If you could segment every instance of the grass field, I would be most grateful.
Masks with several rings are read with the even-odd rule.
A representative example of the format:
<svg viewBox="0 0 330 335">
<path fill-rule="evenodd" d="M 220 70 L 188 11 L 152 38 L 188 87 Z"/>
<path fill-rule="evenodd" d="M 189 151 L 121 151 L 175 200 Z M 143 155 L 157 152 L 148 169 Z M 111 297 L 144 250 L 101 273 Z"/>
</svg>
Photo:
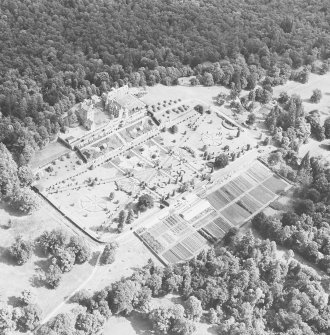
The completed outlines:
<svg viewBox="0 0 330 335">
<path fill-rule="evenodd" d="M 51 290 L 40 284 L 36 277 L 40 271 L 46 270 L 49 264 L 48 260 L 38 253 L 34 254 L 31 260 L 22 266 L 18 266 L 14 264 L 7 254 L 7 249 L 14 241 L 15 237 L 21 235 L 24 239 L 33 240 L 39 236 L 44 230 L 61 229 L 70 234 L 74 233 L 48 213 L 46 209 L 42 209 L 30 216 L 18 216 L 14 213 L 9 211 L 7 207 L 1 204 L 0 213 L 1 220 L 0 233 L 0 260 L 1 264 L 0 289 L 1 296 L 10 304 L 15 304 L 16 299 L 24 289 L 30 289 L 36 299 L 36 303 L 40 306 L 43 312 L 43 316 L 50 312 L 59 304 L 63 301 L 65 297 L 69 294 L 81 283 L 88 277 L 95 265 L 95 258 L 89 263 L 74 266 L 72 271 L 63 275 L 61 283 L 57 289 Z M 12 225 L 8 228 L 7 223 L 10 218 Z"/>
<path fill-rule="evenodd" d="M 34 171 L 35 170 L 39 167 L 51 162 L 52 161 L 56 158 L 70 151 L 71 150 L 65 147 L 65 146 L 58 142 L 54 142 L 49 144 L 42 150 L 36 152 L 32 160 L 31 161 L 31 167 Z"/>
</svg>

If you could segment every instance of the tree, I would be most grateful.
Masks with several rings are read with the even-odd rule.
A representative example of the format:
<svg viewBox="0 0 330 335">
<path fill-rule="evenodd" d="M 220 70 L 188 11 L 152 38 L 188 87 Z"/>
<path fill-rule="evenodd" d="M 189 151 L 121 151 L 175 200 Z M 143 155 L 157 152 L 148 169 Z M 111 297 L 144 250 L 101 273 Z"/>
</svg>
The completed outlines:
<svg viewBox="0 0 330 335">
<path fill-rule="evenodd" d="M 56 254 L 57 250 L 62 249 L 63 249 L 67 242 L 68 237 L 66 233 L 62 230 L 55 230 L 55 229 L 51 231 L 46 231 L 42 233 L 42 234 L 37 240 L 38 245 L 39 245 L 45 254 L 46 256 L 50 253 L 54 255 Z"/>
<path fill-rule="evenodd" d="M 75 262 L 75 254 L 72 249 L 68 248 L 69 249 L 58 249 L 56 252 L 55 256 L 56 264 L 58 265 L 62 272 L 68 272 L 72 269 Z"/>
<path fill-rule="evenodd" d="M 324 129 L 325 136 L 328 140 L 330 137 L 330 117 L 328 117 L 324 122 L 324 127 L 323 125 Z"/>
<path fill-rule="evenodd" d="M 121 210 L 119 213 L 118 220 L 119 224 L 124 224 L 126 220 L 127 216 L 127 212 L 125 210 Z"/>
<path fill-rule="evenodd" d="M 77 330 L 83 331 L 83 334 L 89 335 L 93 335 L 98 333 L 102 328 L 105 321 L 105 319 L 97 310 L 94 314 L 88 313 L 80 313 L 77 317 L 76 324 L 75 326 Z"/>
<path fill-rule="evenodd" d="M 193 86 L 199 85 L 199 82 L 197 78 L 195 77 L 194 77 L 190 79 L 190 85 Z"/>
<path fill-rule="evenodd" d="M 196 296 L 193 296 L 189 297 L 185 304 L 185 312 L 188 318 L 194 321 L 200 322 L 199 321 L 203 313 L 203 311 L 200 300 L 195 297 Z"/>
<path fill-rule="evenodd" d="M 91 250 L 83 238 L 78 236 L 79 235 L 73 235 L 75 236 L 71 236 L 70 241 L 68 245 L 68 248 L 72 250 L 75 256 L 75 263 L 76 263 L 80 264 L 85 262 L 90 258 L 91 254 Z"/>
<path fill-rule="evenodd" d="M 134 307 L 141 290 L 141 285 L 137 282 L 129 279 L 127 280 L 118 282 L 113 285 L 113 292 L 112 303 L 117 314 L 121 313 L 125 315 L 129 315 L 133 311 Z"/>
<path fill-rule="evenodd" d="M 101 259 L 102 264 L 112 264 L 115 260 L 116 250 L 117 252 L 118 247 L 118 243 L 116 242 L 109 242 L 111 243 L 107 243 L 104 249 L 102 254 Z"/>
<path fill-rule="evenodd" d="M 26 187 L 23 187 L 13 194 L 12 199 L 12 204 L 14 208 L 26 214 L 30 214 L 34 212 L 39 209 L 40 205 L 40 202 L 35 193 L 30 189 Z"/>
<path fill-rule="evenodd" d="M 20 166 L 18 169 L 18 177 L 20 181 L 21 186 L 26 187 L 26 186 L 30 186 L 34 179 L 33 173 L 30 167 L 28 166 Z"/>
<path fill-rule="evenodd" d="M 314 211 L 314 205 L 313 201 L 309 199 L 307 199 L 298 201 L 297 202 L 295 206 L 296 213 L 300 215 L 304 213 L 305 214 L 312 214 Z"/>
<path fill-rule="evenodd" d="M 297 223 L 299 219 L 299 217 L 296 213 L 289 211 L 290 212 L 285 212 L 282 217 L 281 221 L 283 226 L 295 226 Z"/>
<path fill-rule="evenodd" d="M 177 321 L 183 319 L 184 310 L 181 305 L 175 305 L 172 307 L 166 307 L 162 306 L 152 310 L 148 317 L 151 322 L 152 322 L 153 328 L 156 333 L 165 334 L 169 334 L 174 328 Z"/>
<path fill-rule="evenodd" d="M 68 335 L 74 335 L 76 331 L 75 328 L 75 317 L 70 313 L 61 313 L 57 315 L 52 319 L 52 320 L 48 322 L 38 329 L 37 335 L 55 335 L 59 334 Z"/>
<path fill-rule="evenodd" d="M 0 303 L 0 333 L 6 335 L 11 335 L 15 329 L 16 327 L 15 322 L 13 319 L 13 311 L 12 307 L 7 305 L 3 303 Z"/>
<path fill-rule="evenodd" d="M 214 166 L 216 169 L 220 169 L 223 168 L 228 165 L 229 161 L 228 155 L 224 154 L 220 154 L 220 155 L 216 157 L 214 162 Z"/>
<path fill-rule="evenodd" d="M 114 192 L 110 192 L 109 197 L 109 201 L 113 201 L 113 200 L 115 196 Z"/>
<path fill-rule="evenodd" d="M 322 93 L 321 90 L 317 89 L 316 89 L 312 91 L 314 92 L 313 93 L 310 99 L 311 102 L 314 103 L 319 103 L 322 97 Z"/>
<path fill-rule="evenodd" d="M 183 318 L 179 319 L 175 322 L 175 323 L 172 330 L 173 334 L 178 335 L 192 335 L 196 330 L 197 329 L 195 323 L 189 320 L 187 320 Z"/>
<path fill-rule="evenodd" d="M 49 267 L 48 271 L 45 274 L 45 282 L 50 286 L 48 287 L 54 288 L 58 287 L 59 284 L 61 280 L 62 272 L 60 268 L 56 263 L 52 263 Z"/>
<path fill-rule="evenodd" d="M 23 290 L 19 299 L 21 301 L 22 305 L 29 305 L 34 303 L 35 301 L 35 297 L 32 293 L 31 291 L 26 289 L 27 290 Z"/>
<path fill-rule="evenodd" d="M 39 306 L 35 304 L 29 304 L 21 309 L 21 316 L 18 321 L 17 324 L 18 328 L 24 331 L 31 331 L 40 323 L 41 319 L 42 312 Z"/>
<path fill-rule="evenodd" d="M 205 72 L 202 78 L 202 84 L 206 86 L 212 86 L 214 85 L 214 81 L 213 77 L 211 73 Z"/>
<path fill-rule="evenodd" d="M 126 220 L 126 224 L 131 224 L 134 220 L 134 213 L 132 209 L 131 208 L 128 212 L 128 214 Z"/>
<path fill-rule="evenodd" d="M 0 170 L 0 199 L 5 200 L 12 197 L 17 191 L 19 187 L 19 180 L 17 174 L 17 165 L 14 161 L 11 154 L 3 143 L 0 143 L 0 163 L 1 161 Z"/>
<path fill-rule="evenodd" d="M 169 128 L 169 129 L 172 134 L 176 134 L 178 131 L 178 126 L 177 125 L 173 125 L 173 126 Z"/>
<path fill-rule="evenodd" d="M 255 123 L 256 119 L 256 115 L 253 113 L 251 113 L 248 115 L 247 124 L 252 125 Z"/>
<path fill-rule="evenodd" d="M 154 200 L 152 196 L 148 194 L 143 194 L 145 195 L 140 196 L 138 200 L 137 207 L 139 211 L 143 212 L 147 210 L 147 209 L 151 209 L 154 205 Z"/>
<path fill-rule="evenodd" d="M 277 151 L 272 153 L 268 156 L 267 161 L 269 165 L 274 166 L 281 162 L 282 158 L 282 156 L 281 152 Z"/>
<path fill-rule="evenodd" d="M 25 263 L 32 257 L 33 251 L 33 243 L 32 243 L 28 241 L 24 241 L 20 235 L 19 237 L 17 237 L 15 241 L 10 247 L 8 251 L 10 255 L 15 261 L 18 265 L 21 265 Z"/>
</svg>

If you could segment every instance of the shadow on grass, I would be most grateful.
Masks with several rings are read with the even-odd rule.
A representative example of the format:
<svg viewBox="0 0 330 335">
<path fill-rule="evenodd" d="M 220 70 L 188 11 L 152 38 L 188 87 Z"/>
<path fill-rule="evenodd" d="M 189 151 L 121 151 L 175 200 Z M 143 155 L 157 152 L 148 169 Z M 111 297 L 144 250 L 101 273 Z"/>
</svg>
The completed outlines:
<svg viewBox="0 0 330 335">
<path fill-rule="evenodd" d="M 48 269 L 51 262 L 51 259 L 49 258 L 45 259 L 40 259 L 34 262 L 35 268 L 35 273 L 30 279 L 31 286 L 38 288 L 43 287 L 49 288 L 46 282 L 45 281 L 45 273 Z"/>
<path fill-rule="evenodd" d="M 96 251 L 94 252 L 93 253 L 89 261 L 88 262 L 90 265 L 95 266 L 99 255 L 101 253 L 97 251 Z"/>
<path fill-rule="evenodd" d="M 38 272 L 31 277 L 29 281 L 30 281 L 32 287 L 39 288 L 44 287 L 49 288 L 46 282 L 45 283 L 44 275 L 40 272 Z"/>
<path fill-rule="evenodd" d="M 212 325 L 214 326 L 211 326 L 207 329 L 207 333 L 216 335 L 219 334 L 219 326 L 216 325 Z"/>
<path fill-rule="evenodd" d="M 154 334 L 151 323 L 144 315 L 135 311 L 133 311 L 129 317 L 125 318 L 130 322 L 132 327 L 137 335 L 150 335 Z"/>
<path fill-rule="evenodd" d="M 36 271 L 40 271 L 38 272 L 44 271 L 44 272 L 48 270 L 49 266 L 51 263 L 51 259 L 49 258 L 45 259 L 40 259 L 34 262 L 35 267 Z"/>
<path fill-rule="evenodd" d="M 48 257 L 38 243 L 35 240 L 34 247 L 34 254 L 39 258 L 46 258 Z"/>
<path fill-rule="evenodd" d="M 12 266 L 18 266 L 15 261 L 11 256 L 8 251 L 8 248 L 7 248 L 0 246 L 0 263 L 1 263 Z"/>
<path fill-rule="evenodd" d="M 322 149 L 330 151 L 330 141 L 329 144 L 321 144 L 318 146 Z"/>
<path fill-rule="evenodd" d="M 27 215 L 16 210 L 11 207 L 7 203 L 3 202 L 0 202 L 0 209 L 2 209 L 6 212 L 11 216 L 18 217 L 23 217 Z"/>
<path fill-rule="evenodd" d="M 22 306 L 22 302 L 18 297 L 14 296 L 10 296 L 7 301 L 8 305 L 10 305 L 15 308 L 16 307 L 20 307 Z"/>
</svg>

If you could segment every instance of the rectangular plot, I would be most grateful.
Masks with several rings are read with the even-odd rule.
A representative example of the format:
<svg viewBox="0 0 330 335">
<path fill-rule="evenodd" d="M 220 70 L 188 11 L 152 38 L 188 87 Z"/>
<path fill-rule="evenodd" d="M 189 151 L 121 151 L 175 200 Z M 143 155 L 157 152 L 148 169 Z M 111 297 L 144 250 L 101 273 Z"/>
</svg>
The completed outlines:
<svg viewBox="0 0 330 335">
<path fill-rule="evenodd" d="M 288 183 L 276 175 L 273 175 L 261 184 L 264 186 L 268 189 L 272 191 L 273 193 L 278 194 L 287 188 L 288 184 Z"/>
<path fill-rule="evenodd" d="M 225 236 L 225 232 L 221 229 L 215 224 L 212 222 L 208 224 L 202 229 L 204 230 L 210 235 L 217 239 L 223 238 Z"/>
<path fill-rule="evenodd" d="M 176 235 L 181 236 L 187 232 L 190 228 L 188 224 L 188 223 L 183 222 L 179 222 L 174 226 L 169 229 Z"/>
<path fill-rule="evenodd" d="M 244 192 L 250 189 L 255 185 L 254 183 L 250 181 L 242 175 L 239 176 L 232 180 L 232 182 L 240 186 L 238 187 Z"/>
<path fill-rule="evenodd" d="M 158 239 L 161 243 L 167 247 L 168 246 L 172 244 L 176 241 L 176 238 L 170 233 L 172 232 L 165 232 L 165 233 L 158 237 Z"/>
<path fill-rule="evenodd" d="M 236 226 L 242 224 L 250 215 L 250 213 L 238 205 L 239 204 L 234 203 L 222 211 L 221 214 L 226 218 L 234 225 Z"/>
<path fill-rule="evenodd" d="M 169 227 L 175 226 L 179 221 L 180 223 L 180 220 L 178 216 L 176 215 L 171 215 L 167 217 L 162 221 Z"/>
<path fill-rule="evenodd" d="M 207 223 L 215 217 L 217 216 L 217 213 L 214 211 L 213 211 L 206 216 L 195 222 L 193 225 L 194 228 L 198 229 Z"/>
<path fill-rule="evenodd" d="M 222 218 L 220 217 L 219 217 L 213 220 L 214 225 L 215 224 L 225 232 L 228 232 L 232 226 Z"/>
<path fill-rule="evenodd" d="M 205 246 L 207 242 L 199 233 L 195 232 L 187 237 L 183 240 L 181 242 L 182 246 L 183 245 L 190 251 L 194 254 Z"/>
<path fill-rule="evenodd" d="M 168 262 L 172 264 L 178 263 L 178 262 L 182 260 L 177 256 L 177 255 L 173 253 L 171 249 L 169 250 L 168 250 L 162 255 L 164 259 Z"/>
<path fill-rule="evenodd" d="M 238 187 L 240 186 L 236 185 L 233 181 L 230 181 L 230 182 L 224 185 L 221 189 L 224 193 L 225 192 L 232 200 L 241 195 L 243 191 Z"/>
<path fill-rule="evenodd" d="M 157 238 L 157 237 L 161 235 L 169 229 L 167 225 L 163 222 L 159 222 L 154 225 L 148 230 L 153 236 Z"/>
<path fill-rule="evenodd" d="M 231 202 L 234 198 L 233 196 L 227 193 L 226 193 L 220 189 L 216 190 L 218 191 L 215 191 L 209 195 L 207 197 L 208 200 L 214 208 L 218 210 L 220 209 Z"/>
<path fill-rule="evenodd" d="M 258 162 L 257 162 L 245 172 L 254 179 L 259 182 L 261 182 L 268 178 L 272 174 L 270 170 L 268 169 L 262 164 Z"/>
<path fill-rule="evenodd" d="M 262 204 L 253 197 L 249 195 L 245 195 L 245 196 L 241 198 L 238 202 L 238 204 L 252 214 L 257 211 L 261 208 L 263 204 Z"/>
<path fill-rule="evenodd" d="M 173 253 L 177 255 L 177 257 L 181 259 L 182 260 L 186 260 L 194 256 L 193 255 L 187 248 L 186 249 L 183 245 L 179 243 L 172 247 L 171 249 Z"/>
<path fill-rule="evenodd" d="M 264 205 L 265 204 L 273 200 L 276 196 L 275 194 L 263 186 L 261 185 L 258 186 L 249 192 L 249 194 L 255 198 L 257 200 Z"/>
</svg>

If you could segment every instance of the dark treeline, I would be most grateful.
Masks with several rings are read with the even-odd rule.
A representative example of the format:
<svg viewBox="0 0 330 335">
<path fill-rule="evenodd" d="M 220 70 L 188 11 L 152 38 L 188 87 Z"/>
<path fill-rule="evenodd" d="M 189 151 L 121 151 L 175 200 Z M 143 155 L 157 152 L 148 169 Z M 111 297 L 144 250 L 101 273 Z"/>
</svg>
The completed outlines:
<svg viewBox="0 0 330 335">
<path fill-rule="evenodd" d="M 6 145 L 20 166 L 28 163 L 34 151 L 43 146 L 64 126 L 60 116 L 74 104 L 94 94 L 99 94 L 117 84 L 131 83 L 132 85 L 175 84 L 178 77 L 198 73 L 203 84 L 209 85 L 214 84 L 235 85 L 238 89 L 243 88 L 253 89 L 257 81 L 266 75 L 272 84 L 277 84 L 291 77 L 304 81 L 304 71 L 300 75 L 291 69 L 299 69 L 303 66 L 310 66 L 312 70 L 316 59 L 327 60 L 330 56 L 330 40 L 328 32 L 329 6 L 328 1 L 238 1 L 155 1 L 151 0 L 101 1 L 97 0 L 25 1 L 8 1 L 0 0 L 1 47 L 0 58 L 0 105 L 2 116 L 0 127 L 0 141 Z M 318 70 L 322 72 L 328 70 L 326 61 Z"/>
</svg>

